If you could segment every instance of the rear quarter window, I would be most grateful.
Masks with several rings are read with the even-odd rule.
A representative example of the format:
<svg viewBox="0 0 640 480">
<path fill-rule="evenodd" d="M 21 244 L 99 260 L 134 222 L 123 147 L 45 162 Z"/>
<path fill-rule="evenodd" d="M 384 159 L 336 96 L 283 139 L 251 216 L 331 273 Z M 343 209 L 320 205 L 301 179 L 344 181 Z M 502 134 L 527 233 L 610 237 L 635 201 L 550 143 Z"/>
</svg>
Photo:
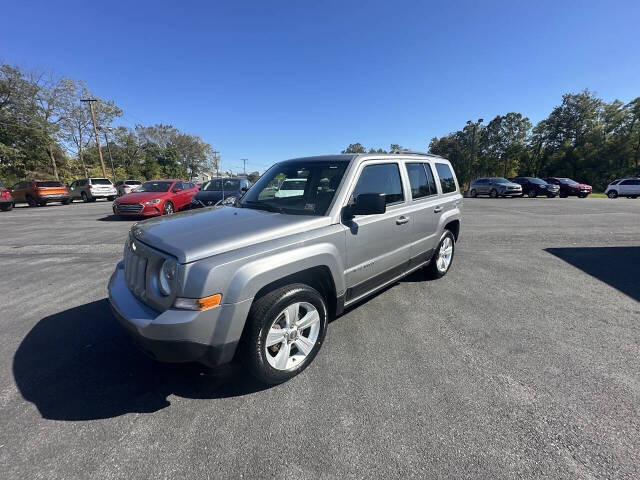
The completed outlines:
<svg viewBox="0 0 640 480">
<path fill-rule="evenodd" d="M 454 192 L 456 191 L 456 186 L 454 177 L 451 169 L 448 164 L 439 163 L 435 163 L 436 170 L 440 179 L 440 182 L 443 194 Z"/>
</svg>

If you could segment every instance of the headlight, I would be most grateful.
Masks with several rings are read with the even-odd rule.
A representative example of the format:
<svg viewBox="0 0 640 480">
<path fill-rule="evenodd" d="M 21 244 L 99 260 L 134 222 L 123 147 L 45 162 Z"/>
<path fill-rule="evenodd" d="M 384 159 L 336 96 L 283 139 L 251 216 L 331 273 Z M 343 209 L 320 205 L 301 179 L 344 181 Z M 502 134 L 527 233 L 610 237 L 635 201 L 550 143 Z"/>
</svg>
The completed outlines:
<svg viewBox="0 0 640 480">
<path fill-rule="evenodd" d="M 165 260 L 160 270 L 158 280 L 161 293 L 166 296 L 170 295 L 172 292 L 172 287 L 175 281 L 177 265 L 175 261 L 167 259 L 169 260 Z"/>
<path fill-rule="evenodd" d="M 155 205 L 161 202 L 163 200 L 159 199 L 155 199 L 145 202 L 146 205 Z"/>
<path fill-rule="evenodd" d="M 234 196 L 230 196 L 225 198 L 224 199 L 217 203 L 217 205 L 232 205 L 236 202 L 237 198 Z"/>
</svg>

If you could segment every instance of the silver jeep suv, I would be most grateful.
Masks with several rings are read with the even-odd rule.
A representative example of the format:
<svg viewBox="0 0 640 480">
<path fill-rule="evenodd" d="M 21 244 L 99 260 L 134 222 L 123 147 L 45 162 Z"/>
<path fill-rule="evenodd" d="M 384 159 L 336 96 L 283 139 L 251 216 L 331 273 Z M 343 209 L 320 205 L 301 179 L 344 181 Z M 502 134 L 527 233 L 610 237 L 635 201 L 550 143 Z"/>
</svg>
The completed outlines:
<svg viewBox="0 0 640 480">
<path fill-rule="evenodd" d="M 325 337 L 328 319 L 415 270 L 422 269 L 432 278 L 443 277 L 450 268 L 460 228 L 462 198 L 453 169 L 447 160 L 433 155 L 403 152 L 395 154 L 336 155 L 292 159 L 274 165 L 232 206 L 210 207 L 137 223 L 132 227 L 124 248 L 124 259 L 117 265 L 109 283 L 109 300 L 116 317 L 142 348 L 155 359 L 172 362 L 197 361 L 213 366 L 229 362 L 236 354 L 259 380 L 272 384 L 284 381 L 305 369 L 315 357 Z M 296 178 L 302 186 L 295 195 L 277 195 L 283 184 Z"/>
</svg>

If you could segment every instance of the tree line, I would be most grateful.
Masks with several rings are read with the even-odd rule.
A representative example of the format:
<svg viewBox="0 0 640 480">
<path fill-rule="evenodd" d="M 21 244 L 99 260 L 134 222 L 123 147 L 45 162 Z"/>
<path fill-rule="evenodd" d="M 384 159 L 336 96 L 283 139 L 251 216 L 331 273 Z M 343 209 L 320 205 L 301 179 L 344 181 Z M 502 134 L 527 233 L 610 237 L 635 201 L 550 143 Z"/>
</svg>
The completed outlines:
<svg viewBox="0 0 640 480">
<path fill-rule="evenodd" d="M 203 172 L 217 168 L 217 158 L 211 145 L 198 136 L 185 133 L 170 125 L 159 124 L 150 126 L 137 125 L 133 128 L 113 125 L 124 112 L 110 99 L 101 99 L 94 94 L 83 81 L 28 71 L 3 63 L 0 67 L 0 176 L 6 184 L 29 178 L 56 179 L 67 183 L 76 178 L 102 175 L 93 124 L 88 106 L 82 100 L 95 98 L 94 108 L 107 174 L 112 180 L 129 178 L 148 179 L 164 177 L 192 178 Z"/>
<path fill-rule="evenodd" d="M 602 191 L 612 179 L 628 176 L 640 176 L 640 96 L 627 103 L 618 100 L 608 103 L 587 89 L 579 93 L 570 93 L 563 95 L 561 104 L 555 107 L 549 115 L 534 126 L 524 114 L 512 112 L 497 116 L 486 124 L 480 119 L 474 123 L 470 121 L 461 129 L 439 138 L 433 137 L 428 146 L 428 152 L 448 158 L 455 168 L 460 183 L 468 185 L 469 177 L 492 176 L 511 177 L 515 176 L 566 177 L 593 185 L 596 190 Z M 357 142 L 346 148 L 342 153 L 387 153 L 384 149 L 366 148 Z M 400 145 L 390 145 L 390 151 L 403 150 Z"/>
</svg>

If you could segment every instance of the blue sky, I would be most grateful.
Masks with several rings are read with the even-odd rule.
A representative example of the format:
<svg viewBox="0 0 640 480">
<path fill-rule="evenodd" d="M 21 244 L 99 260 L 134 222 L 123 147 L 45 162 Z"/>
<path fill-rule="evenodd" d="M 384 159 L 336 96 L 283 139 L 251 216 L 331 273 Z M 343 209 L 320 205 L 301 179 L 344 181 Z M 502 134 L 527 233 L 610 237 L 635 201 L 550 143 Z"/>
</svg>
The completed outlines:
<svg viewBox="0 0 640 480">
<path fill-rule="evenodd" d="M 28 68 L 51 70 L 60 75 L 85 80 L 98 96 L 114 99 L 125 113 L 119 124 L 170 123 L 187 132 L 200 135 L 222 153 L 223 168 L 242 166 L 241 158 L 248 158 L 247 170 L 264 169 L 277 160 L 296 156 L 338 152 L 351 142 L 387 148 L 390 142 L 425 151 L 430 138 L 461 128 L 468 119 L 489 118 L 512 111 L 522 112 L 535 122 L 545 117 L 561 100 L 561 94 L 589 88 L 607 100 L 618 98 L 626 102 L 640 95 L 640 1 L 431 2 L 266 1 L 192 2 L 109 2 L 3 2 L 0 35 L 0 60 Z"/>
</svg>

